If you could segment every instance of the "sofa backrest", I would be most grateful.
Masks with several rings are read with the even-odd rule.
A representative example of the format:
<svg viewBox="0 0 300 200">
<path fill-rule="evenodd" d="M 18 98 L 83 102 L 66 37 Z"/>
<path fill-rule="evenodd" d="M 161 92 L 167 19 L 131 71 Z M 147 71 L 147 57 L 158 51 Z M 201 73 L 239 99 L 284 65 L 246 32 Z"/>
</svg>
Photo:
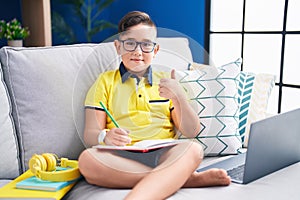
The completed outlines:
<svg viewBox="0 0 300 200">
<path fill-rule="evenodd" d="M 66 157 L 70 159 L 77 159 L 79 155 L 85 147 L 83 140 L 84 118 L 84 101 L 87 91 L 101 72 L 111 69 L 115 69 L 119 66 L 120 58 L 116 53 L 112 42 L 109 43 L 65 45 L 61 46 L 20 48 L 5 47 L 0 50 L 1 72 L 1 81 L 0 85 L 1 99 L 1 108 L 0 120 L 5 120 L 5 124 L 0 126 L 1 141 L 0 170 L 0 178 L 13 178 L 28 169 L 28 163 L 33 154 L 39 154 L 47 152 L 55 153 L 60 157 Z M 160 39 L 162 44 L 161 49 L 161 55 L 157 55 L 155 62 L 163 65 L 170 64 L 170 67 L 178 69 L 187 69 L 192 58 L 187 39 L 181 38 L 174 38 L 174 40 L 167 39 L 168 42 L 163 42 L 165 39 Z M 163 58 L 166 53 L 171 53 L 171 57 Z M 176 47 L 179 44 L 180 48 Z"/>
<path fill-rule="evenodd" d="M 17 136 L 19 148 L 20 164 L 22 171 L 28 169 L 28 162 L 33 154 L 40 154 L 46 152 L 56 153 L 60 157 L 67 157 L 75 160 L 84 148 L 83 142 L 80 136 L 82 132 L 84 119 L 82 118 L 83 110 L 83 100 L 86 92 L 92 82 L 91 77 L 95 77 L 102 71 L 117 66 L 112 63 L 112 59 L 107 59 L 103 54 L 111 54 L 117 58 L 112 45 L 102 45 L 79 45 L 37 48 L 24 48 L 20 49 L 6 48 L 2 49 L 1 54 L 1 60 L 4 74 L 4 78 L 11 98 L 12 110 L 12 114 L 17 132 Z M 81 74 L 86 68 L 92 69 L 86 74 Z M 74 86 L 80 87 L 81 91 L 77 92 Z M 80 120 L 73 120 L 80 113 Z M 76 81 L 83 81 L 77 85 Z M 83 79 L 90 79 L 90 82 Z"/>
<path fill-rule="evenodd" d="M 13 178 L 19 175 L 21 169 L 19 168 L 18 145 L 14 122 L 12 118 L 11 113 L 12 109 L 10 99 L 6 85 L 4 82 L 2 68 L 0 68 L 0 151 L 0 178 L 5 179 Z"/>
</svg>

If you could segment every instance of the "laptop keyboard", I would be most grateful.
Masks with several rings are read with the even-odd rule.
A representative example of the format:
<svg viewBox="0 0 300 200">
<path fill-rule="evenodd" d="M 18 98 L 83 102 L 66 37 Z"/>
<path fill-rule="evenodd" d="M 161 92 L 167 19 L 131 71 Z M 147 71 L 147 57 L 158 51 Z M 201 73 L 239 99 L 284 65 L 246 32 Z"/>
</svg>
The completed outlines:
<svg viewBox="0 0 300 200">
<path fill-rule="evenodd" d="M 244 169 L 245 165 L 244 164 L 237 167 L 233 168 L 229 170 L 227 170 L 228 175 L 233 179 L 239 180 L 243 180 Z"/>
</svg>

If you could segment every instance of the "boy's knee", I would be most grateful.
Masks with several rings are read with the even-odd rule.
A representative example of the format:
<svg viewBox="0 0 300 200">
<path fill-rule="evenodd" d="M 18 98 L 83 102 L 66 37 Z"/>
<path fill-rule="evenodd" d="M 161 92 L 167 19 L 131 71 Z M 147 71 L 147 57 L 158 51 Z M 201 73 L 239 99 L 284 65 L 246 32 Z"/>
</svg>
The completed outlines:
<svg viewBox="0 0 300 200">
<path fill-rule="evenodd" d="M 78 166 L 80 171 L 83 176 L 85 175 L 86 170 L 87 166 L 90 162 L 88 156 L 89 158 L 89 152 L 86 150 L 84 150 L 80 155 L 78 159 Z"/>
<path fill-rule="evenodd" d="M 193 153 L 195 156 L 197 160 L 202 161 L 204 156 L 204 151 L 202 145 L 200 143 L 196 142 L 192 141 L 194 142 L 191 142 L 191 146 Z"/>
<path fill-rule="evenodd" d="M 96 184 L 97 181 L 95 179 L 95 174 L 97 174 L 98 177 L 99 175 L 100 174 L 95 172 L 95 165 L 93 162 L 94 159 L 92 154 L 91 153 L 88 149 L 85 149 L 80 155 L 78 159 L 78 164 L 80 172 L 85 179 L 89 184 Z"/>
</svg>

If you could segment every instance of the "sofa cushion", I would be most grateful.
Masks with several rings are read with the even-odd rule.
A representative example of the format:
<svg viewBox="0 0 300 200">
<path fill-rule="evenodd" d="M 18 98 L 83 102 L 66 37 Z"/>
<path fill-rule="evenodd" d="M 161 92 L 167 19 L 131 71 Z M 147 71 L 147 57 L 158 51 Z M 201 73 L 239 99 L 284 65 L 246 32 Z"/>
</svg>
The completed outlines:
<svg viewBox="0 0 300 200">
<path fill-rule="evenodd" d="M 178 72 L 181 74 L 179 80 L 186 91 L 192 105 L 198 114 L 201 125 L 201 131 L 195 138 L 204 146 L 204 152 L 206 156 L 211 156 L 233 154 L 237 154 L 241 148 L 242 144 L 238 129 L 238 119 L 239 109 L 237 88 L 238 78 L 240 70 L 240 59 L 217 68 L 216 67 L 204 65 L 195 70 L 190 71 Z M 181 135 L 180 138 L 184 138 Z"/>
<path fill-rule="evenodd" d="M 33 154 L 39 154 L 47 152 L 55 153 L 60 157 L 67 157 L 71 159 L 77 159 L 79 155 L 84 148 L 82 138 L 84 122 L 84 98 L 88 89 L 100 72 L 109 69 L 110 65 L 117 66 L 113 61 L 118 59 L 113 46 L 110 42 L 109 44 L 84 44 L 65 46 L 30 48 L 14 48 L 6 47 L 1 49 L 1 61 L 3 64 L 4 77 L 10 94 L 13 107 L 13 115 L 16 126 L 19 141 L 22 167 L 24 172 L 28 167 L 28 162 Z"/>
<path fill-rule="evenodd" d="M 225 200 L 234 200 L 238 199 L 249 200 L 257 199 L 264 200 L 280 200 L 284 199 L 293 200 L 299 200 L 300 193 L 299 189 L 300 177 L 300 162 L 271 174 L 251 183 L 251 184 L 244 185 L 233 183 L 229 186 L 225 187 L 212 187 L 190 188 L 182 188 L 166 199 L 169 200 L 197 200 L 201 199 L 210 200 L 216 200 L 220 199 Z M 63 200 L 75 200 L 82 199 L 87 200 L 102 199 L 117 200 L 124 199 L 131 189 L 118 189 L 104 188 L 89 184 L 86 181 L 82 180 L 74 186 L 71 192 L 67 193 Z M 201 164 L 204 168 L 206 164 L 211 164 L 224 159 L 229 158 L 227 157 L 215 158 L 206 162 L 207 156 Z"/>
<path fill-rule="evenodd" d="M 12 109 L 10 100 L 6 86 L 4 82 L 3 77 L 2 67 L 0 67 L 0 145 L 0 173 L 0 179 L 11 179 L 16 177 L 19 175 L 20 165 L 19 167 L 18 147 L 16 133 L 11 113 Z"/>
<path fill-rule="evenodd" d="M 250 123 L 266 118 L 266 114 L 268 106 L 269 98 L 272 90 L 275 84 L 275 76 L 270 74 L 256 74 L 249 72 L 244 72 L 242 71 L 239 76 L 238 93 L 239 103 L 240 107 L 239 120 L 239 132 L 241 136 L 244 147 L 247 147 L 249 135 L 250 127 Z"/>
</svg>

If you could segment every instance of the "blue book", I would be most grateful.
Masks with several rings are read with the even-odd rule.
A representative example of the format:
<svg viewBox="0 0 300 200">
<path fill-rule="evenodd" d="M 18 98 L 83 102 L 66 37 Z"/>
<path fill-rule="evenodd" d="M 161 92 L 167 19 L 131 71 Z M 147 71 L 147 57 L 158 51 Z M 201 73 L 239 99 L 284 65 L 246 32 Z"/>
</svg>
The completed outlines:
<svg viewBox="0 0 300 200">
<path fill-rule="evenodd" d="M 16 186 L 17 189 L 22 189 L 37 190 L 48 191 L 52 191 L 54 192 L 59 190 L 75 182 L 73 181 L 75 180 L 71 181 L 57 182 L 42 180 L 34 176 L 29 177 L 17 183 Z"/>
</svg>

